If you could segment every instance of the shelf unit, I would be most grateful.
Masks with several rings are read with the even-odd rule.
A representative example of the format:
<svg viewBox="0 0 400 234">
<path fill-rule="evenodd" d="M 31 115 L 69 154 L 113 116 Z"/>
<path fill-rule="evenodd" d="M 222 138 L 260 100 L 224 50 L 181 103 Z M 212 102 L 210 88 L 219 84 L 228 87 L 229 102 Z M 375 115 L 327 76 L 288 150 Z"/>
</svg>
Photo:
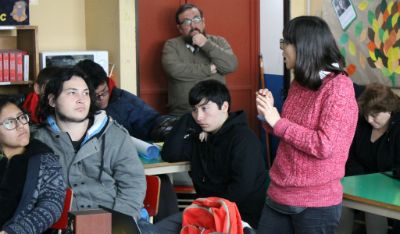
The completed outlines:
<svg viewBox="0 0 400 234">
<path fill-rule="evenodd" d="M 38 47 L 37 38 L 38 26 L 0 26 L 0 49 L 17 49 L 25 51 L 29 54 L 29 81 L 5 82 L 0 82 L 0 94 L 5 94 L 26 93 L 32 85 L 38 72 L 39 66 L 38 61 Z"/>
</svg>

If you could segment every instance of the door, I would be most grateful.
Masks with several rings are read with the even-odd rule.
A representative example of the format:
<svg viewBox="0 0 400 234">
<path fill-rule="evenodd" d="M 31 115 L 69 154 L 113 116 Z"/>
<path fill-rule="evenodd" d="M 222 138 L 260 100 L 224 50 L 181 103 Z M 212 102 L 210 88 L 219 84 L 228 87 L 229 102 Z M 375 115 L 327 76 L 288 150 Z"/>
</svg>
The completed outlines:
<svg viewBox="0 0 400 234">
<path fill-rule="evenodd" d="M 203 10 L 207 33 L 221 36 L 225 38 L 230 44 L 239 61 L 239 65 L 236 71 L 226 76 L 227 85 L 231 93 L 232 99 L 231 111 L 244 110 L 247 114 L 249 124 L 254 131 L 258 133 L 257 126 L 255 102 L 255 93 L 258 88 L 258 76 L 259 70 L 258 65 L 259 43 L 259 0 L 194 0 L 190 2 L 196 5 Z M 175 17 L 175 12 L 178 7 L 187 1 L 181 0 L 137 0 L 138 30 L 138 60 L 139 94 L 142 99 L 162 113 L 167 113 L 167 79 L 165 74 L 162 69 L 161 60 L 161 55 L 164 42 L 168 39 L 180 35 L 176 28 Z"/>
</svg>

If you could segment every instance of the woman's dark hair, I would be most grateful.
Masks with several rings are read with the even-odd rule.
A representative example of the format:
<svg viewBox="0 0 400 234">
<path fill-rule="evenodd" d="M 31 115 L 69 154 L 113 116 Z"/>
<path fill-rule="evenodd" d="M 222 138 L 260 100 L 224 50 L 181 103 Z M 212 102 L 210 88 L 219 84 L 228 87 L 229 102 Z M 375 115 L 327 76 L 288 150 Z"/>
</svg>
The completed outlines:
<svg viewBox="0 0 400 234">
<path fill-rule="evenodd" d="M 319 73 L 322 70 L 332 72 L 336 74 L 345 73 L 344 69 L 345 63 L 343 56 L 341 54 L 327 23 L 321 18 L 314 16 L 300 16 L 289 21 L 283 30 L 283 36 L 285 40 L 296 48 L 296 61 L 294 71 L 294 78 L 299 84 L 312 90 L 318 90 L 322 83 Z M 336 63 L 340 66 L 336 67 L 331 64 Z"/>
<path fill-rule="evenodd" d="M 365 89 L 358 99 L 358 103 L 360 115 L 365 116 L 376 113 L 383 112 L 389 112 L 396 113 L 400 111 L 400 97 L 395 94 L 391 89 L 391 88 L 382 84 L 373 83 L 368 85 L 367 85 Z"/>
<path fill-rule="evenodd" d="M 201 9 L 195 5 L 193 4 L 187 3 L 189 4 L 184 4 L 180 6 L 176 12 L 175 16 L 176 22 L 177 25 L 181 24 L 181 22 L 179 20 L 179 15 L 186 11 L 186 10 L 194 8 L 198 9 L 198 10 L 200 14 L 201 18 L 203 18 L 203 13 Z"/>
<path fill-rule="evenodd" d="M 192 107 L 198 104 L 204 99 L 206 103 L 210 101 L 211 101 L 217 104 L 217 105 L 220 110 L 222 106 L 225 101 L 228 102 L 229 106 L 228 111 L 230 110 L 231 103 L 231 99 L 230 94 L 226 86 L 220 82 L 216 80 L 206 80 L 198 83 L 190 90 L 189 95 L 189 103 Z"/>
<path fill-rule="evenodd" d="M 15 98 L 6 96 L 2 96 L 1 98 L 0 96 L 0 113 L 3 109 L 3 108 L 9 104 L 13 104 L 22 110 L 19 104 L 18 105 L 18 101 Z"/>
<path fill-rule="evenodd" d="M 108 84 L 108 77 L 102 66 L 101 66 L 97 63 L 91 60 L 87 59 L 79 62 L 75 65 L 77 67 L 85 73 L 88 77 L 92 84 L 95 89 L 100 85 L 104 83 Z"/>
<path fill-rule="evenodd" d="M 57 99 L 63 90 L 63 84 L 74 76 L 81 77 L 87 85 L 89 90 L 90 98 L 90 107 L 88 115 L 89 118 L 92 118 L 98 109 L 95 104 L 96 99 L 95 94 L 94 88 L 90 81 L 87 77 L 85 73 L 79 69 L 75 67 L 65 67 L 59 69 L 55 75 L 58 78 L 56 79 L 49 80 L 45 87 L 44 94 L 40 96 L 40 99 L 37 112 L 38 112 L 38 116 L 41 121 L 45 121 L 48 116 L 55 115 L 55 108 L 49 105 L 49 101 L 48 99 L 49 95 L 54 95 L 54 98 Z"/>
<path fill-rule="evenodd" d="M 51 67 L 46 67 L 41 70 L 40 71 L 39 73 L 36 81 L 40 88 L 44 87 L 48 81 L 52 79 L 56 79 L 57 78 L 55 75 L 60 69 L 60 67 L 54 66 L 49 66 Z"/>
</svg>

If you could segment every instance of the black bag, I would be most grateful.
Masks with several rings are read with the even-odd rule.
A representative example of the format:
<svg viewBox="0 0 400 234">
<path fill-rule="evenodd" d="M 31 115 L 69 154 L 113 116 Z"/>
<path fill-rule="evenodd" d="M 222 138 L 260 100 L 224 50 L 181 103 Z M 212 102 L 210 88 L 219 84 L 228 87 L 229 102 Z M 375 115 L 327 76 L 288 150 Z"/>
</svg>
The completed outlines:
<svg viewBox="0 0 400 234">
<path fill-rule="evenodd" d="M 174 125 L 177 121 L 180 118 L 173 116 L 166 115 L 168 116 L 164 116 L 164 118 L 160 123 L 153 127 L 153 128 L 150 135 L 151 135 L 151 139 L 155 142 L 163 142 L 166 140 Z"/>
</svg>

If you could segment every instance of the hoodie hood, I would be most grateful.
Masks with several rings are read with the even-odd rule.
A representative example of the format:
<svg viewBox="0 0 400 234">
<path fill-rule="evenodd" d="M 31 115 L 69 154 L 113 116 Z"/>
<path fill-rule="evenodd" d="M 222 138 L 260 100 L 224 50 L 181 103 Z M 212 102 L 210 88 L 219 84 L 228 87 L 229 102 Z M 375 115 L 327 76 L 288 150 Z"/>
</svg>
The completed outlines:
<svg viewBox="0 0 400 234">
<path fill-rule="evenodd" d="M 215 135 L 222 134 L 223 134 L 227 131 L 232 128 L 233 125 L 236 126 L 236 127 L 241 125 L 246 127 L 248 126 L 247 121 L 246 113 L 243 111 L 236 111 L 238 112 L 233 112 L 229 113 L 229 115 L 227 119 L 222 126 L 219 131 L 216 132 Z"/>
<path fill-rule="evenodd" d="M 94 137 L 101 135 L 101 134 L 105 129 L 109 121 L 109 118 L 104 110 L 100 110 L 94 117 L 94 120 L 92 125 L 91 125 L 87 131 L 83 141 L 82 141 L 81 145 L 85 144 L 87 141 Z M 47 123 L 51 131 L 55 133 L 59 133 L 62 131 L 61 130 L 57 124 L 55 119 L 54 116 L 49 116 L 47 119 Z"/>
</svg>

